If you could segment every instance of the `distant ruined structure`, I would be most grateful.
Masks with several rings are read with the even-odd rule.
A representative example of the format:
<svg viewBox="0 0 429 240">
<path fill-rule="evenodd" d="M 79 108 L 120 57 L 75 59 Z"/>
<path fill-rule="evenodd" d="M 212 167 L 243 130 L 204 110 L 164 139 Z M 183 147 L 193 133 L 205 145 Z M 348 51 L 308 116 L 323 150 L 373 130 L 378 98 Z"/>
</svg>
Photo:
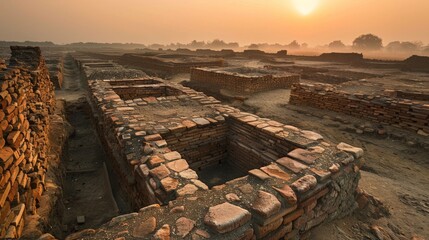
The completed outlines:
<svg viewBox="0 0 429 240">
<path fill-rule="evenodd" d="M 221 89 L 225 89 L 240 94 L 249 94 L 264 91 L 275 89 L 289 89 L 294 83 L 298 83 L 300 79 L 300 76 L 296 74 L 292 74 L 278 71 L 252 68 L 247 68 L 228 67 L 224 68 L 191 68 L 191 83 L 195 83 L 199 86 L 202 86 L 209 91 L 218 91 Z"/>
</svg>

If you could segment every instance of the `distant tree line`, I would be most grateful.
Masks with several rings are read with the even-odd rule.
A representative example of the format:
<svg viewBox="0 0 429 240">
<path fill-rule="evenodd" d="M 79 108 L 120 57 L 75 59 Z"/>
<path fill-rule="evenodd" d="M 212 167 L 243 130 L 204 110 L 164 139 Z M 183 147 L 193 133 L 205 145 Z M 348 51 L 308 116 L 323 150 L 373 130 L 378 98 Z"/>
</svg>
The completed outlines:
<svg viewBox="0 0 429 240">
<path fill-rule="evenodd" d="M 54 47 L 58 46 L 80 48 L 110 48 L 133 49 L 140 49 L 144 48 L 157 49 L 188 49 L 192 50 L 199 49 L 212 49 L 216 50 L 227 49 L 236 49 L 243 48 L 257 50 L 272 50 L 276 51 L 281 50 L 304 50 L 308 48 L 308 44 L 304 43 L 299 43 L 296 39 L 288 44 L 281 44 L 277 43 L 273 44 L 265 43 L 253 43 L 242 47 L 236 42 L 226 42 L 220 39 L 216 39 L 212 41 L 202 41 L 194 40 L 188 43 L 153 44 L 148 45 L 135 43 L 107 43 L 85 42 L 80 42 L 60 45 L 47 41 L 43 42 L 27 41 L 23 42 L 11 41 L 0 41 L 0 47 L 8 47 L 12 45 L 35 45 L 43 47 Z M 429 54 L 429 45 L 425 46 L 422 42 L 398 41 L 391 42 L 384 46 L 383 45 L 383 41 L 379 36 L 372 34 L 363 34 L 354 39 L 351 45 L 348 46 L 340 40 L 335 40 L 326 45 L 317 47 L 315 48 L 327 48 L 333 51 L 370 51 L 385 50 L 391 52 L 421 52 L 425 54 Z"/>
<path fill-rule="evenodd" d="M 353 42 L 351 47 L 353 50 L 364 51 L 371 51 L 380 50 L 384 49 L 391 52 L 408 52 L 421 51 L 429 53 L 429 46 L 424 46 L 422 42 L 414 42 L 404 41 L 406 42 L 394 41 L 389 43 L 385 46 L 383 46 L 383 42 L 381 38 L 373 34 L 363 34 L 356 38 Z M 346 49 L 347 47 L 343 42 L 339 40 L 335 40 L 327 45 L 328 48 L 338 50 Z"/>
</svg>

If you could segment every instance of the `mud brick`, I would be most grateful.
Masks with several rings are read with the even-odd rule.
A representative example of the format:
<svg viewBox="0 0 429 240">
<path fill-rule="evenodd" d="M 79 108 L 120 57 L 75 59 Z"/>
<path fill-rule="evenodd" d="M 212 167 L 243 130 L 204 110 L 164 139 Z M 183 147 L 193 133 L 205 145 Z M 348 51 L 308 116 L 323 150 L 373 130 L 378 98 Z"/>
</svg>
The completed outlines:
<svg viewBox="0 0 429 240">
<path fill-rule="evenodd" d="M 8 196 L 8 200 L 12 202 L 13 202 L 14 199 L 18 191 L 18 189 L 19 183 L 15 181 L 10 190 Z"/>
<path fill-rule="evenodd" d="M 308 166 L 298 162 L 292 159 L 287 157 L 285 157 L 278 159 L 276 162 L 284 167 L 288 168 L 290 170 L 295 173 L 298 173 L 303 170 L 308 168 Z"/>
<path fill-rule="evenodd" d="M 279 219 L 271 223 L 264 226 L 261 226 L 257 224 L 254 225 L 255 233 L 257 239 L 264 237 L 281 226 L 284 219 L 280 218 Z"/>
<path fill-rule="evenodd" d="M 222 233 L 229 232 L 243 225 L 251 219 L 251 215 L 248 211 L 244 209 L 226 202 L 225 203 L 210 207 L 204 219 L 204 223 L 210 227 L 217 232 Z"/>
<path fill-rule="evenodd" d="M 183 122 L 182 120 L 182 123 L 187 129 L 191 129 L 196 127 L 197 125 L 196 123 L 190 120 L 184 120 Z"/>
<path fill-rule="evenodd" d="M 267 218 L 271 216 L 275 213 L 279 211 L 281 207 L 281 204 L 279 200 L 273 195 L 267 192 L 262 191 L 258 191 L 257 195 L 253 202 L 251 206 L 253 211 L 260 215 L 264 218 Z"/>
<path fill-rule="evenodd" d="M 152 134 L 154 135 L 149 135 L 144 137 L 145 141 L 157 141 L 162 139 L 161 135 L 157 134 Z"/>
<path fill-rule="evenodd" d="M 10 209 L 10 204 L 7 200 L 0 210 L 0 223 L 3 223 L 8 215 L 9 215 L 11 208 Z"/>
<path fill-rule="evenodd" d="M 9 181 L 6 185 L 6 187 L 2 190 L 0 190 L 0 207 L 3 207 L 5 203 L 12 186 L 10 182 Z"/>
<path fill-rule="evenodd" d="M 5 147 L 1 149 L 0 150 L 0 159 L 4 162 L 5 162 L 13 155 L 14 151 L 9 147 Z"/>
<path fill-rule="evenodd" d="M 288 156 L 292 158 L 296 159 L 303 162 L 307 164 L 310 164 L 315 163 L 313 162 L 319 158 L 313 153 L 309 151 L 304 149 L 298 148 L 288 153 Z"/>
<path fill-rule="evenodd" d="M 154 168 L 160 165 L 160 164 L 165 162 L 165 160 L 160 157 L 156 155 L 151 157 L 150 158 L 148 162 L 148 166 L 151 168 Z"/>
<path fill-rule="evenodd" d="M 150 170 L 149 173 L 153 176 L 160 180 L 170 175 L 170 171 L 168 169 L 165 165 L 160 165 L 160 166 Z"/>
<path fill-rule="evenodd" d="M 283 220 L 283 224 L 285 225 L 292 222 L 304 214 L 304 210 L 301 208 L 300 208 L 285 216 L 284 216 Z"/>
<path fill-rule="evenodd" d="M 261 168 L 262 172 L 263 171 L 267 174 L 273 177 L 281 179 L 287 181 L 291 178 L 290 174 L 289 174 L 282 170 L 276 165 L 275 164 L 271 164 L 269 165 Z"/>
<path fill-rule="evenodd" d="M 0 189 L 4 188 L 4 186 L 8 183 L 11 176 L 10 172 L 9 170 L 5 170 L 7 171 L 3 172 L 0 182 Z"/>
<path fill-rule="evenodd" d="M 25 209 L 25 205 L 22 203 L 12 209 L 15 215 L 15 217 L 11 224 L 15 226 L 19 226 L 18 225 L 21 221 L 22 220 Z"/>
<path fill-rule="evenodd" d="M 13 144 L 18 138 L 18 137 L 21 133 L 18 131 L 13 131 L 9 133 L 7 137 L 7 141 L 9 144 Z"/>
</svg>

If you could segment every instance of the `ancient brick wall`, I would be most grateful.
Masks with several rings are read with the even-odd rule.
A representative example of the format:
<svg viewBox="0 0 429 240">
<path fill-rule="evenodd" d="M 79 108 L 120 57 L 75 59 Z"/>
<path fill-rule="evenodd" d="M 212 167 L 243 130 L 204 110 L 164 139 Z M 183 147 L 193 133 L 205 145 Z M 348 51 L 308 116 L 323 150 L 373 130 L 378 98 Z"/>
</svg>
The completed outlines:
<svg viewBox="0 0 429 240">
<path fill-rule="evenodd" d="M 145 56 L 138 56 L 131 54 L 124 54 L 119 60 L 118 62 L 123 65 L 139 67 L 145 69 L 158 71 L 171 74 L 182 73 L 189 73 L 191 68 L 196 67 L 210 67 L 223 66 L 224 64 L 223 60 L 213 60 L 209 61 L 205 60 L 199 60 L 187 62 L 172 62 L 167 59 L 163 59 L 155 57 Z"/>
<path fill-rule="evenodd" d="M 64 61 L 63 57 L 58 56 L 53 58 L 45 61 L 48 67 L 50 74 L 50 78 L 53 83 L 55 87 L 55 89 L 61 89 L 62 87 L 64 76 Z"/>
<path fill-rule="evenodd" d="M 222 122 L 223 123 L 215 124 L 202 128 L 195 127 L 189 130 L 173 134 L 166 134 L 164 138 L 170 146 L 170 148 L 181 153 L 182 157 L 185 158 L 192 169 L 200 169 L 218 164 L 223 161 L 226 161 L 227 155 L 227 139 L 228 127 L 226 123 Z"/>
<path fill-rule="evenodd" d="M 414 92 L 397 90 L 394 92 L 395 97 L 400 98 L 414 100 L 420 101 L 424 101 L 429 102 L 429 93 L 427 92 Z"/>
<path fill-rule="evenodd" d="M 290 102 L 291 104 L 308 106 L 335 111 L 358 117 L 361 117 L 378 123 L 390 125 L 416 132 L 420 130 L 429 133 L 429 106 L 428 102 L 413 100 L 380 96 L 372 96 L 361 94 L 350 94 L 345 92 L 337 91 L 334 86 L 326 84 L 297 84 L 292 87 Z"/>
<path fill-rule="evenodd" d="M 94 239 L 112 238 L 120 236 L 139 238 L 149 238 L 163 234 L 175 239 L 203 236 L 213 239 L 276 239 L 284 237 L 291 239 L 306 236 L 312 228 L 324 222 L 349 214 L 356 207 L 355 194 L 359 178 L 359 168 L 363 165 L 362 150 L 343 143 L 335 145 L 324 140 L 321 135 L 250 114 L 225 105 L 203 94 L 179 85 L 163 83 L 167 86 L 180 90 L 183 94 L 178 96 L 123 99 L 118 95 L 109 81 L 89 81 L 93 111 L 99 126 L 99 132 L 109 153 L 120 183 L 139 212 L 116 217 L 93 234 L 89 233 L 83 238 Z M 209 163 L 218 155 L 226 154 L 229 161 L 236 161 L 233 165 L 249 175 L 210 188 L 199 179 L 198 173 L 192 169 L 195 163 Z M 194 108 L 189 117 L 168 117 L 152 119 L 148 117 L 156 107 L 187 106 Z M 201 108 L 208 109 L 202 116 Z"/>
<path fill-rule="evenodd" d="M 246 94 L 274 89 L 286 88 L 290 88 L 294 83 L 298 83 L 300 78 L 298 75 L 278 76 L 269 75 L 259 76 L 248 76 L 239 74 L 235 74 L 221 71 L 216 71 L 208 69 L 197 68 L 193 68 L 191 71 L 191 81 L 208 89 L 213 88 L 217 90 L 222 89 L 226 89 L 237 93 L 241 93 Z"/>
<path fill-rule="evenodd" d="M 36 214 L 44 188 L 48 157 L 46 153 L 49 147 L 47 132 L 49 128 L 49 114 L 53 112 L 54 102 L 53 86 L 39 48 L 25 47 L 12 47 L 12 56 L 8 68 L 0 72 L 0 82 L 1 88 L 0 99 L 1 103 L 0 120 L 0 206 L 1 210 L 0 217 L 0 238 L 20 238 L 24 225 L 24 214 Z"/>
</svg>

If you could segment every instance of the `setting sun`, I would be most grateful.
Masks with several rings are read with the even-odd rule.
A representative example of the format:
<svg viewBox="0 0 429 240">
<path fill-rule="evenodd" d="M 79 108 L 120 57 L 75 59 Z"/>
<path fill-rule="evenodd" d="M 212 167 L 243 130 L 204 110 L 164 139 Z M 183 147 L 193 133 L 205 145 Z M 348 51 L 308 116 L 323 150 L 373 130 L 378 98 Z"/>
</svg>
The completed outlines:
<svg viewBox="0 0 429 240">
<path fill-rule="evenodd" d="M 299 13 L 303 15 L 307 15 L 314 11 L 318 5 L 319 4 L 319 0 L 293 0 L 293 3 L 296 9 Z"/>
</svg>

